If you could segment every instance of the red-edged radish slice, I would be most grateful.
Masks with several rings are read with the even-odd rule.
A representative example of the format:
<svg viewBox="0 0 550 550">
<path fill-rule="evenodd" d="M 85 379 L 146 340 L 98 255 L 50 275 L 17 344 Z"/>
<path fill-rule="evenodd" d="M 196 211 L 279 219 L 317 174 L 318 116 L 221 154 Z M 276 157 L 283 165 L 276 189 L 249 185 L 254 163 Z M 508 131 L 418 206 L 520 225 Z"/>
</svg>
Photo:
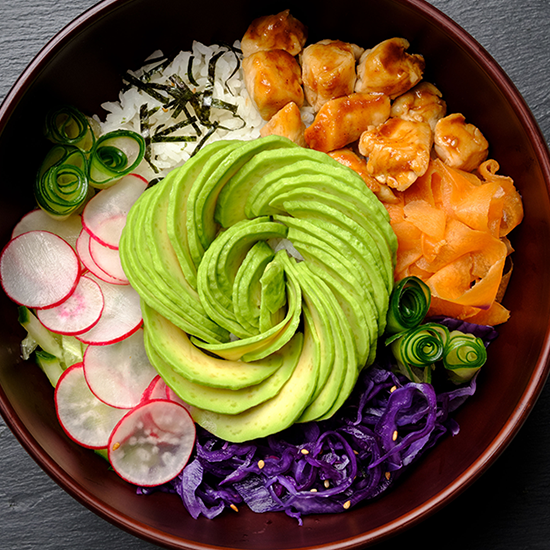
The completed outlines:
<svg viewBox="0 0 550 550">
<path fill-rule="evenodd" d="M 87 276 L 81 276 L 75 290 L 69 297 L 56 307 L 45 309 L 37 310 L 37 316 L 41 323 L 50 331 L 66 335 L 75 335 L 83 333 L 91 329 L 99 320 L 102 314 L 104 307 L 104 299 L 103 294 L 98 284 Z"/>
<path fill-rule="evenodd" d="M 188 411 L 179 404 L 165 400 L 151 400 L 137 406 L 125 416 L 114 429 L 109 440 L 108 455 L 111 465 L 117 474 L 127 481 L 139 486 L 157 486 L 169 481 L 178 475 L 187 464 L 195 443 L 196 430 L 195 425 Z"/>
<path fill-rule="evenodd" d="M 119 285 L 127 285 L 128 281 L 126 278 L 123 280 L 118 279 L 108 274 L 97 265 L 90 254 L 90 242 L 91 238 L 85 229 L 83 229 L 77 240 L 76 247 L 77 252 L 80 259 L 85 268 L 102 281 L 112 284 Z"/>
<path fill-rule="evenodd" d="M 80 275 L 80 265 L 76 253 L 66 241 L 50 232 L 38 230 L 24 233 L 9 241 L 0 257 L 0 278 L 5 292 L 16 303 L 32 308 L 43 308 L 56 306 L 69 297 L 77 285 Z"/>
<path fill-rule="evenodd" d="M 55 405 L 58 418 L 62 427 L 69 437 L 82 446 L 95 449 L 106 448 L 108 444 L 110 435 L 121 419 L 129 411 L 111 407 L 100 401 L 91 391 L 86 381 L 82 363 L 78 363 L 65 370 L 59 379 L 55 391 Z"/>
<path fill-rule="evenodd" d="M 85 376 L 91 390 L 100 400 L 113 407 L 129 409 L 139 404 L 145 391 L 158 374 L 148 359 L 143 342 L 143 329 L 139 329 L 134 334 L 114 344 L 101 346 L 93 345 L 87 347 L 83 359 Z"/>
<path fill-rule="evenodd" d="M 188 410 L 190 409 L 190 408 L 189 404 L 184 401 L 175 393 L 173 389 L 166 385 L 166 398 L 170 401 L 172 401 L 178 403 Z"/>
<path fill-rule="evenodd" d="M 168 399 L 166 388 L 168 387 L 162 378 L 158 374 L 151 382 L 144 392 L 142 396 L 142 401 L 146 401 L 154 399 Z"/>
<path fill-rule="evenodd" d="M 130 286 L 115 285 L 104 282 L 90 273 L 89 277 L 97 282 L 102 291 L 105 302 L 103 313 L 97 324 L 90 330 L 74 337 L 87 344 L 100 345 L 112 344 L 128 337 L 140 328 L 143 320 L 141 311 L 139 294 Z"/>
<path fill-rule="evenodd" d="M 101 270 L 110 276 L 121 281 L 129 282 L 123 270 L 118 249 L 109 248 L 103 245 L 93 238 L 90 238 L 89 243 L 90 256 L 94 262 Z"/>
<path fill-rule="evenodd" d="M 102 190 L 91 199 L 84 209 L 82 216 L 82 223 L 93 239 L 105 246 L 114 249 L 118 249 L 120 237 L 126 222 L 127 215 L 131 207 L 147 187 L 148 181 L 136 174 L 128 174 L 113 186 Z"/>
<path fill-rule="evenodd" d="M 76 249 L 76 241 L 82 229 L 82 222 L 80 214 L 74 214 L 65 219 L 56 219 L 46 213 L 41 209 L 36 209 L 26 214 L 16 225 L 12 232 L 12 239 L 28 231 L 39 230 L 48 231 L 64 239 L 74 249 Z"/>
</svg>

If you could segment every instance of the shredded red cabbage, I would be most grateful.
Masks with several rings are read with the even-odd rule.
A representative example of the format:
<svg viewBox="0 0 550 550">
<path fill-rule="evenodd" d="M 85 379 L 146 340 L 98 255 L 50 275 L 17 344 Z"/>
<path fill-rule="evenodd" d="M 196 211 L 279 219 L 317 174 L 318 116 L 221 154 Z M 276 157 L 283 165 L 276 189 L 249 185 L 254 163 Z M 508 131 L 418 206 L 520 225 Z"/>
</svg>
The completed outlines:
<svg viewBox="0 0 550 550">
<path fill-rule="evenodd" d="M 234 444 L 222 440 L 198 427 L 196 448 L 192 458 L 181 474 L 159 490 L 178 493 L 192 517 L 214 518 L 226 508 L 246 504 L 253 512 L 282 511 L 302 522 L 302 515 L 341 512 L 362 502 L 376 497 L 393 485 L 401 474 L 447 433 L 456 435 L 460 428 L 450 415 L 476 390 L 476 376 L 467 384 L 436 392 L 432 384 L 409 382 L 404 376 L 391 372 L 390 355 L 381 350 L 376 363 L 362 373 L 352 394 L 343 408 L 330 420 L 295 425 L 281 433 L 251 442 Z M 488 343 L 497 335 L 495 329 L 459 322 L 463 332 L 474 332 Z M 147 494 L 155 489 L 138 488 L 138 493 Z M 437 322 L 454 324 L 454 320 L 441 319 Z"/>
</svg>

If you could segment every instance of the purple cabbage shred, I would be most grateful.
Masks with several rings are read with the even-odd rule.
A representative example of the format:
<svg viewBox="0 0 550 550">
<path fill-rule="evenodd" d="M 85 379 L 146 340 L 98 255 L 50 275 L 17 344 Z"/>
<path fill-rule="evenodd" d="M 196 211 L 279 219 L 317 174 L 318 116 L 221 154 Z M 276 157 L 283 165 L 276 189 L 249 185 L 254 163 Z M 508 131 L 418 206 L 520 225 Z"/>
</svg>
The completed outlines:
<svg viewBox="0 0 550 550">
<path fill-rule="evenodd" d="M 446 434 L 456 435 L 460 428 L 450 415 L 475 393 L 477 376 L 462 386 L 446 386 L 436 393 L 435 384 L 413 383 L 391 370 L 390 354 L 380 349 L 376 363 L 363 371 L 350 398 L 335 416 L 325 421 L 296 424 L 282 432 L 265 438 L 244 443 L 229 443 L 198 427 L 196 445 L 193 455 L 180 475 L 167 484 L 154 488 L 138 488 L 138 494 L 147 494 L 156 490 L 177 493 L 192 517 L 214 518 L 228 507 L 237 507 L 244 504 L 256 513 L 282 511 L 302 523 L 302 515 L 313 514 L 338 513 L 378 496 L 392 486 L 403 473 Z M 487 345 L 498 335 L 494 329 L 441 317 L 437 320 L 454 330 L 473 333 L 483 338 Z"/>
</svg>

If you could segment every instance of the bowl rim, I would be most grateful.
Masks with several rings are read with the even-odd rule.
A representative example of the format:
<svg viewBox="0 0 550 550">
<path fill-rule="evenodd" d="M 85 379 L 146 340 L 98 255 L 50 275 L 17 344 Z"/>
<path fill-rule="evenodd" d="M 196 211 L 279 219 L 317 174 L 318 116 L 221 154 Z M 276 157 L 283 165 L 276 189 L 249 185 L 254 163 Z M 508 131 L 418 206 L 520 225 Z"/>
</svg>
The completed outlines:
<svg viewBox="0 0 550 550">
<path fill-rule="evenodd" d="M 530 379 L 510 416 L 503 427 L 483 453 L 465 471 L 443 490 L 421 505 L 388 523 L 360 535 L 338 542 L 303 548 L 328 550 L 362 548 L 397 534 L 419 523 L 439 510 L 464 491 L 486 471 L 511 442 L 523 425 L 536 403 L 550 372 L 550 325 L 544 334 L 544 343 Z M 144 540 L 170 548 L 184 548 L 190 550 L 222 550 L 221 547 L 195 543 L 145 525 L 97 498 L 69 476 L 34 438 L 16 413 L 0 385 L 0 414 L 21 445 L 50 477 L 76 500 L 113 525 Z M 525 100 L 510 78 L 491 55 L 461 26 L 426 0 L 390 0 L 395 3 L 411 8 L 442 29 L 456 44 L 470 55 L 499 87 L 505 98 L 517 115 L 530 139 L 535 156 L 547 185 L 550 190 L 550 154 L 547 143 Z M 83 26 L 96 22 L 134 0 L 102 0 L 75 18 L 49 40 L 40 50 L 17 79 L 0 105 L 0 134 L 26 91 L 46 67 L 49 59 L 81 32 Z"/>
</svg>

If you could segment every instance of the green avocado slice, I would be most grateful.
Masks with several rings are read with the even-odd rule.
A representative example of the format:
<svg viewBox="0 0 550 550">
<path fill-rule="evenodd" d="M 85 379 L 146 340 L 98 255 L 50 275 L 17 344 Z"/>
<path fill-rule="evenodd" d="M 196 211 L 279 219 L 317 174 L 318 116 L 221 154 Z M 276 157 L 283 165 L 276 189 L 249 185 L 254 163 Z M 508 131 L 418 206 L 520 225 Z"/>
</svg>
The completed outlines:
<svg viewBox="0 0 550 550">
<path fill-rule="evenodd" d="M 305 220 L 281 216 L 280 219 L 289 226 L 288 238 L 305 259 L 306 263 L 317 268 L 316 274 L 329 282 L 332 290 L 339 290 L 338 295 L 344 297 L 339 305 L 344 308 L 355 333 L 358 356 L 363 363 L 367 361 L 371 352 L 372 346 L 378 335 L 378 327 L 379 321 L 377 311 L 372 296 L 365 287 L 364 276 L 346 256 L 315 236 L 311 229 L 311 224 Z"/>
<path fill-rule="evenodd" d="M 197 227 L 198 220 L 203 214 L 201 208 L 205 205 L 199 204 L 199 195 L 204 185 L 212 178 L 212 181 L 216 182 L 215 176 L 216 170 L 223 165 L 224 160 L 234 151 L 245 145 L 245 141 L 233 141 L 211 155 L 209 157 L 203 165 L 202 169 L 190 183 L 186 186 L 185 193 L 185 212 L 179 212 L 180 217 L 185 215 L 185 232 L 188 248 L 193 264 L 198 268 L 202 260 L 203 255 L 209 244 L 205 246 L 201 240 L 201 235 Z"/>
<path fill-rule="evenodd" d="M 237 272 L 233 286 L 232 299 L 235 315 L 237 320 L 241 326 L 246 327 L 253 334 L 259 333 L 259 325 L 261 294 L 261 286 L 260 281 L 263 273 L 266 267 L 272 260 L 275 254 L 272 248 L 264 241 L 258 241 L 248 252 Z"/>
<path fill-rule="evenodd" d="M 309 288 L 314 288 L 327 297 L 326 301 L 334 314 L 332 322 L 337 321 L 343 338 L 335 343 L 335 362 L 337 359 L 338 343 L 344 344 L 341 352 L 344 362 L 344 375 L 335 400 L 330 408 L 316 417 L 317 421 L 325 420 L 333 416 L 335 412 L 339 410 L 351 393 L 355 385 L 362 366 L 362 359 L 355 354 L 356 346 L 356 332 L 349 321 L 344 309 L 337 299 L 337 292 L 327 292 L 329 285 L 326 281 L 322 281 L 320 274 L 313 272 L 312 268 L 304 262 L 297 266 L 301 280 L 305 279 L 307 285 L 308 277 L 311 284 L 317 286 Z M 314 400 L 304 412 L 300 420 L 302 422 L 312 418 L 324 407 L 319 407 Z"/>
<path fill-rule="evenodd" d="M 248 363 L 240 361 L 228 361 L 210 356 L 192 344 L 186 333 L 178 328 L 167 319 L 149 307 L 146 303 L 142 302 L 142 309 L 144 320 L 144 329 L 151 347 L 163 361 L 167 363 L 171 368 L 192 382 L 206 386 L 225 388 L 236 390 L 258 384 L 275 373 L 282 364 L 282 356 L 275 354 L 261 361 Z"/>
<path fill-rule="evenodd" d="M 255 155 L 266 149 L 298 147 L 291 140 L 278 136 L 273 135 L 242 143 L 231 150 L 228 146 L 211 158 L 205 165 L 202 171 L 195 181 L 189 193 L 187 208 L 187 228 L 190 250 L 196 266 L 199 264 L 203 253 L 210 245 L 215 238 L 218 231 L 218 226 L 214 217 L 218 197 L 226 182 L 244 165 Z"/>
<path fill-rule="evenodd" d="M 221 140 L 207 145 L 181 167 L 176 170 L 176 174 L 173 179 L 167 214 L 167 229 L 168 235 L 183 272 L 190 285 L 196 288 L 196 274 L 197 264 L 193 260 L 189 247 L 187 231 L 187 202 L 189 194 L 194 182 L 212 156 L 229 147 L 239 146 L 242 142 L 238 141 Z"/>
<path fill-rule="evenodd" d="M 338 200 L 347 204 L 347 208 L 356 211 L 355 216 L 359 215 L 363 219 L 362 223 L 377 241 L 378 246 L 384 263 L 393 278 L 393 268 L 397 247 L 397 240 L 389 221 L 389 214 L 375 196 L 366 186 L 362 179 L 363 188 L 354 187 L 328 173 L 324 174 L 317 173 L 313 174 L 307 172 L 307 166 L 314 164 L 304 161 L 293 166 L 273 172 L 261 180 L 253 189 L 246 206 L 248 217 L 253 218 L 257 216 L 279 214 L 284 213 L 284 209 L 278 199 L 282 194 L 290 192 L 299 188 L 303 189 L 310 188 L 316 191 L 333 196 Z M 301 173 L 303 168 L 297 169 L 299 164 L 305 165 L 305 173 Z"/>
<path fill-rule="evenodd" d="M 360 370 L 358 367 L 358 360 L 355 354 L 354 337 L 352 330 L 346 317 L 341 309 L 336 309 L 337 317 L 343 332 L 345 352 L 345 371 L 341 386 L 337 396 L 331 407 L 323 414 L 317 417 L 317 421 L 325 420 L 331 417 L 337 412 L 347 399 L 355 386 Z M 305 419 L 309 411 L 313 409 L 313 407 L 303 414 Z"/>
<path fill-rule="evenodd" d="M 317 187 L 323 187 L 333 190 L 353 190 L 360 201 L 361 206 L 367 209 L 371 215 L 380 222 L 389 222 L 389 214 L 383 205 L 373 192 L 368 188 L 362 178 L 350 168 L 341 164 L 336 161 L 326 164 L 310 160 L 303 160 L 280 168 L 267 174 L 256 183 L 251 189 L 245 207 L 245 214 L 250 218 L 259 215 L 265 215 L 278 213 L 269 209 L 269 203 L 273 197 L 273 192 L 278 195 L 277 186 L 279 181 L 301 177 L 314 178 Z"/>
<path fill-rule="evenodd" d="M 288 201 L 283 203 L 286 211 L 294 218 L 300 219 L 300 228 L 323 241 L 329 250 L 333 250 L 336 255 L 343 257 L 355 266 L 355 272 L 362 285 L 371 295 L 378 313 L 378 337 L 382 336 L 385 329 L 389 295 L 381 269 L 380 265 L 375 261 L 367 234 L 349 218 L 343 216 L 336 210 L 316 201 Z M 276 215 L 275 218 L 285 223 Z"/>
<path fill-rule="evenodd" d="M 298 332 L 287 345 L 277 353 L 282 357 L 283 364 L 273 374 L 261 382 L 255 385 L 235 390 L 231 389 L 209 387 L 190 381 L 173 369 L 161 358 L 150 344 L 146 332 L 145 343 L 148 356 L 158 372 L 170 388 L 187 404 L 217 413 L 226 414 L 238 414 L 270 399 L 276 395 L 291 376 L 297 365 L 302 348 L 303 340 L 303 334 Z"/>
<path fill-rule="evenodd" d="M 255 333 L 248 330 L 248 325 L 242 325 L 237 321 L 232 302 L 232 296 L 228 296 L 221 290 L 217 276 L 217 266 L 220 254 L 227 241 L 231 237 L 231 233 L 225 232 L 219 235 L 204 255 L 198 270 L 197 277 L 197 288 L 201 302 L 210 317 L 218 324 L 239 338 L 245 338 L 250 336 Z M 262 222 L 262 218 L 258 218 L 249 222 L 251 226 L 257 225 Z"/>
<path fill-rule="evenodd" d="M 348 370 L 357 370 L 354 345 L 349 326 L 345 321 L 338 304 L 327 286 L 314 274 L 306 263 L 302 263 L 297 266 L 300 276 L 300 280 L 305 292 L 323 308 L 329 321 L 329 328 L 334 344 L 334 359 L 331 371 L 324 385 L 316 393 L 315 399 L 310 402 L 303 412 L 298 421 L 305 422 L 315 420 L 329 413 L 332 409 L 339 396 L 344 390 L 344 381 L 349 377 Z"/>
<path fill-rule="evenodd" d="M 315 389 L 318 370 L 319 350 L 310 328 L 309 316 L 304 308 L 305 319 L 303 348 L 297 365 L 292 375 L 276 396 L 254 407 L 236 415 L 226 415 L 191 407 L 190 412 L 194 420 L 205 429 L 226 441 L 235 442 L 247 441 L 277 433 L 292 425 L 299 418 Z"/>
<path fill-rule="evenodd" d="M 246 255 L 252 246 L 260 240 L 265 241 L 275 238 L 285 238 L 287 233 L 287 228 L 283 225 L 272 221 L 268 218 L 258 218 L 255 220 L 246 220 L 233 226 L 222 234 L 227 237 L 220 251 L 215 268 L 218 284 L 223 294 L 230 300 L 236 274 Z"/>
<path fill-rule="evenodd" d="M 257 361 L 277 351 L 291 339 L 300 324 L 302 303 L 300 286 L 292 275 L 287 278 L 288 306 L 286 315 L 282 321 L 270 329 L 255 336 L 220 344 L 210 344 L 191 338 L 194 344 L 219 356 L 229 360 Z M 286 264 L 290 261 L 285 250 L 276 253 L 285 265 L 285 271 L 289 274 Z"/>
<path fill-rule="evenodd" d="M 291 268 L 302 289 L 304 315 L 307 311 L 310 317 L 310 327 L 318 342 L 320 356 L 319 363 L 319 368 L 316 389 L 311 399 L 316 399 L 326 383 L 333 368 L 335 357 L 335 345 L 329 316 L 326 309 L 326 301 L 323 297 L 319 297 L 315 291 L 311 291 L 310 272 L 303 263 L 292 264 Z M 302 276 L 305 269 L 306 273 L 304 277 Z"/>
<path fill-rule="evenodd" d="M 245 207 L 250 191 L 259 180 L 269 173 L 278 169 L 303 160 L 314 161 L 323 164 L 330 164 L 335 165 L 336 161 L 324 153 L 300 147 L 280 149 L 272 149 L 261 151 L 252 158 L 235 174 L 229 180 L 219 194 L 215 212 L 215 219 L 222 227 L 227 228 L 242 220 L 246 219 Z"/>
<path fill-rule="evenodd" d="M 245 338 L 251 336 L 246 326 L 241 326 L 237 321 L 232 300 L 233 287 L 237 272 L 247 253 L 257 241 L 286 236 L 286 227 L 265 217 L 240 222 L 219 235 L 205 253 L 199 267 L 197 280 L 200 299 L 207 313 L 215 322 L 240 338 Z"/>
<path fill-rule="evenodd" d="M 146 232 L 146 218 L 150 210 L 150 204 L 158 190 L 150 195 L 149 201 L 143 202 L 135 222 L 137 226 L 136 233 L 137 242 L 134 252 L 144 273 L 148 278 L 147 285 L 157 297 L 162 296 L 159 300 L 169 303 L 172 311 L 176 311 L 187 320 L 190 326 L 188 332 L 193 335 L 205 333 L 215 337 L 215 342 L 226 342 L 229 337 L 228 331 L 214 322 L 207 314 L 200 301 L 197 292 L 187 284 L 182 287 L 172 286 L 166 282 L 168 276 L 155 261 L 147 241 Z"/>
<path fill-rule="evenodd" d="M 317 421 L 325 420 L 331 417 L 337 412 L 347 399 L 355 386 L 360 370 L 357 358 L 355 354 L 354 337 L 350 326 L 347 319 L 342 310 L 336 308 L 336 312 L 338 320 L 342 329 L 345 352 L 345 370 L 341 386 L 335 400 L 330 408 L 323 414 L 317 417 Z M 306 418 L 308 413 L 313 410 L 313 404 L 311 408 L 304 412 L 304 418 Z"/>
<path fill-rule="evenodd" d="M 155 269 L 143 231 L 144 226 L 142 220 L 146 214 L 149 202 L 158 191 L 153 187 L 140 196 L 129 212 L 120 242 L 119 250 L 122 266 L 131 284 L 149 306 L 163 315 L 179 328 L 204 340 L 213 343 L 225 342 L 230 338 L 227 331 L 217 325 L 207 317 L 200 303 L 191 296 L 185 293 L 176 294 L 174 289 L 170 288 Z"/>
<path fill-rule="evenodd" d="M 372 256 L 373 265 L 379 269 L 389 294 L 393 288 L 393 268 L 395 264 L 395 251 L 393 251 L 393 244 L 389 244 L 384 234 L 373 220 L 347 200 L 332 193 L 311 187 L 296 187 L 287 192 L 282 193 L 273 200 L 271 205 L 285 211 L 284 204 L 301 202 L 302 206 L 300 216 L 296 211 L 296 216 L 308 218 L 312 217 L 311 209 L 315 207 L 311 203 L 322 204 L 330 212 L 330 216 L 334 223 L 347 229 L 351 232 L 366 245 Z"/>
<path fill-rule="evenodd" d="M 178 295 L 183 291 L 199 303 L 199 298 L 195 288 L 186 279 L 167 232 L 167 213 L 173 181 L 177 178 L 177 171 L 172 171 L 152 189 L 148 200 L 142 205 L 143 215 L 140 219 L 143 226 L 143 231 L 153 266 L 169 287 L 173 289 Z"/>
<path fill-rule="evenodd" d="M 261 286 L 260 311 L 260 332 L 265 332 L 280 322 L 284 316 L 284 311 L 283 309 L 286 304 L 286 282 L 284 268 L 280 261 L 281 255 L 276 255 L 274 260 L 267 266 L 260 280 Z"/>
</svg>

